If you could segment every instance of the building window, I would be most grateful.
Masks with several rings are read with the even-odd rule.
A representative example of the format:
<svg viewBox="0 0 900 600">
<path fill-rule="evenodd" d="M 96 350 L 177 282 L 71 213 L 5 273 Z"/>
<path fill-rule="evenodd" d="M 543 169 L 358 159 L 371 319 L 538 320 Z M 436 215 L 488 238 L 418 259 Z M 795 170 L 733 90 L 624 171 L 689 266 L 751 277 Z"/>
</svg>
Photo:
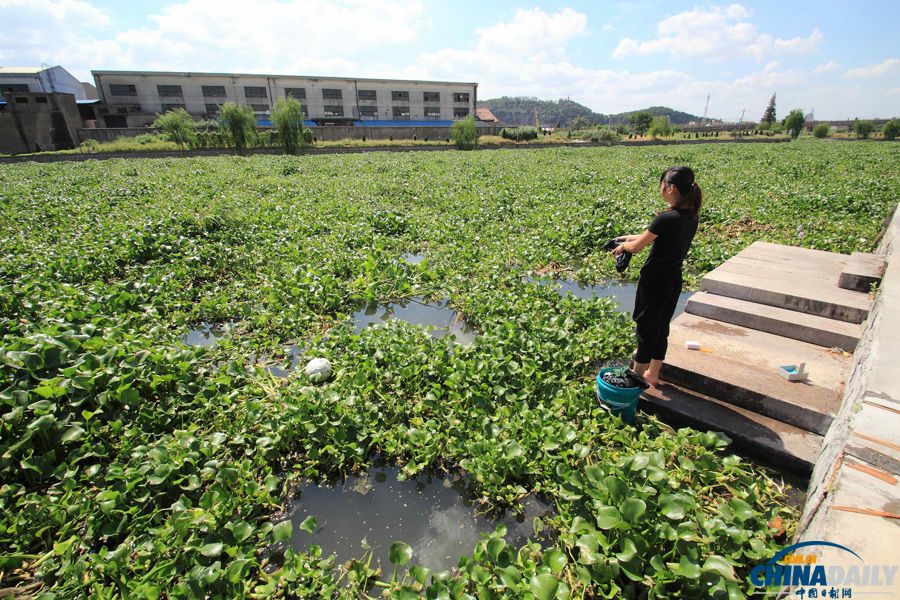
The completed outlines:
<svg viewBox="0 0 900 600">
<path fill-rule="evenodd" d="M 464 118 L 468 116 L 469 114 L 469 109 L 467 108 L 454 108 L 454 118 Z"/>
<path fill-rule="evenodd" d="M 104 117 L 104 119 L 107 128 L 122 128 L 127 127 L 127 120 L 125 116 L 115 115 L 111 115 Z"/>
<path fill-rule="evenodd" d="M 15 92 L 19 93 L 24 92 L 29 92 L 28 84 L 0 84 L 0 93 L 9 92 Z"/>
<path fill-rule="evenodd" d="M 29 101 L 27 97 L 16 97 L 15 100 L 16 103 L 25 104 L 23 103 L 28 103 Z"/>
<path fill-rule="evenodd" d="M 424 92 L 423 95 L 424 102 L 440 102 L 440 92 Z"/>
<path fill-rule="evenodd" d="M 48 103 L 48 101 L 47 97 L 40 96 L 36 96 L 38 97 L 35 97 L 35 102 L 38 103 L 44 103 L 44 104 Z"/>
<path fill-rule="evenodd" d="M 359 90 L 358 97 L 360 101 L 377 101 L 377 95 L 376 90 Z"/>
<path fill-rule="evenodd" d="M 123 108 L 119 108 L 117 109 L 117 113 L 122 114 L 127 114 L 129 111 L 127 107 Z"/>
<path fill-rule="evenodd" d="M 342 100 L 342 89 L 326 89 L 322 88 L 322 96 L 323 100 Z"/>
<path fill-rule="evenodd" d="M 439 119 L 441 114 L 440 107 L 425 107 L 424 112 L 424 117 L 427 119 Z"/>
<path fill-rule="evenodd" d="M 268 104 L 250 104 L 250 105 L 254 112 L 268 112 L 270 109 Z"/>
<path fill-rule="evenodd" d="M 161 106 L 163 113 L 171 111 L 178 109 L 185 109 L 185 105 L 180 103 L 163 103 Z"/>
<path fill-rule="evenodd" d="M 245 98 L 249 99 L 252 98 L 259 98 L 266 99 L 268 98 L 266 88 L 259 86 L 245 86 L 244 88 Z"/>
<path fill-rule="evenodd" d="M 396 120 L 409 120 L 410 116 L 410 110 L 408 106 L 393 106 L 393 118 Z"/>
<path fill-rule="evenodd" d="M 359 114 L 360 118 L 367 119 L 372 119 L 377 118 L 378 114 L 377 110 L 377 106 L 359 106 Z"/>
<path fill-rule="evenodd" d="M 306 100 L 306 92 L 305 88 L 285 88 L 285 97 L 291 97 L 297 100 Z"/>
<path fill-rule="evenodd" d="M 392 91 L 392 101 L 404 101 L 409 102 L 409 91 Z"/>
<path fill-rule="evenodd" d="M 453 93 L 453 102 L 458 103 L 469 103 L 469 93 Z"/>
<path fill-rule="evenodd" d="M 208 114 L 217 114 L 219 111 L 219 105 L 215 104 L 207 103 L 205 106 L 207 115 Z"/>
<path fill-rule="evenodd" d="M 343 117 L 344 113 L 343 106 L 339 105 L 324 105 L 324 115 L 327 117 Z"/>
<path fill-rule="evenodd" d="M 161 97 L 183 97 L 182 89 L 180 85 L 157 85 L 158 95 Z"/>
<path fill-rule="evenodd" d="M 127 84 L 112 84 L 109 86 L 110 94 L 113 96 L 137 96 L 136 87 L 135 85 Z"/>
<path fill-rule="evenodd" d="M 224 86 L 211 86 L 204 85 L 202 88 L 202 95 L 205 97 L 222 98 L 226 97 L 226 92 Z"/>
</svg>

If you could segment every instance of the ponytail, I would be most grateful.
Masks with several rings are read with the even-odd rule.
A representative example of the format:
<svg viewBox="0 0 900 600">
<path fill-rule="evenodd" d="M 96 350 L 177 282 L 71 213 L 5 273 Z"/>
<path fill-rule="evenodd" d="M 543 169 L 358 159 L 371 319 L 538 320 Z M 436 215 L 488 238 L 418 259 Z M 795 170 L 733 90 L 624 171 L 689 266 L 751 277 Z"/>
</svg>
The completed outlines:
<svg viewBox="0 0 900 600">
<path fill-rule="evenodd" d="M 664 172 L 659 181 L 675 186 L 679 193 L 680 198 L 678 204 L 673 208 L 684 208 L 690 210 L 693 214 L 694 219 L 699 219 L 699 214 L 702 204 L 702 191 L 700 187 L 696 182 L 693 170 L 689 167 L 683 166 L 679 166 L 671 168 Z"/>
</svg>

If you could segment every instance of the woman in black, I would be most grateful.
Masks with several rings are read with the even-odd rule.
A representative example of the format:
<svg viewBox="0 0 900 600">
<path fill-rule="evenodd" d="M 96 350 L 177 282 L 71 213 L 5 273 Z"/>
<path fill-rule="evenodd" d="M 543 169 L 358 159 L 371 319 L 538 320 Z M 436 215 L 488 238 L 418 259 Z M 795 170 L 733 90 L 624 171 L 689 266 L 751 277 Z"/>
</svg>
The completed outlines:
<svg viewBox="0 0 900 600">
<path fill-rule="evenodd" d="M 616 255 L 624 251 L 637 253 L 652 243 L 651 252 L 640 273 L 633 315 L 636 325 L 638 346 L 633 358 L 632 369 L 654 386 L 659 385 L 659 374 L 666 354 L 670 323 L 682 289 L 682 265 L 697 230 L 702 194 L 692 170 L 684 165 L 668 169 L 660 178 L 660 195 L 670 207 L 656 216 L 646 231 L 641 234 L 618 237 L 622 242 L 612 253 Z"/>
</svg>

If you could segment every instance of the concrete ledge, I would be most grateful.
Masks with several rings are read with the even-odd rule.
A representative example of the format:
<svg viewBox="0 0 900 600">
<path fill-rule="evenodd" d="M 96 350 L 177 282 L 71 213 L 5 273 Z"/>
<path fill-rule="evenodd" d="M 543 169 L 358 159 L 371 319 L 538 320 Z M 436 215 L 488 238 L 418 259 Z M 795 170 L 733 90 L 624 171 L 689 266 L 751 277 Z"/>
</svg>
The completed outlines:
<svg viewBox="0 0 900 600">
<path fill-rule="evenodd" d="M 862 326 L 860 325 L 771 306 L 704 292 L 700 292 L 691 297 L 686 307 L 688 313 L 779 335 L 829 348 L 837 347 L 853 352 L 862 333 Z"/>
<path fill-rule="evenodd" d="M 855 252 L 851 256 L 840 275 L 839 282 L 839 287 L 850 290 L 868 292 L 873 284 L 877 284 L 882 280 L 885 269 L 885 262 L 883 258 L 872 254 Z"/>
<path fill-rule="evenodd" d="M 768 464 L 803 474 L 808 474 L 816 461 L 823 437 L 781 422 L 690 391 L 678 386 L 664 384 L 646 391 L 641 395 L 641 408 L 660 415 L 668 422 L 691 427 L 703 431 L 712 430 L 724 433 L 733 440 L 733 447 Z"/>
</svg>

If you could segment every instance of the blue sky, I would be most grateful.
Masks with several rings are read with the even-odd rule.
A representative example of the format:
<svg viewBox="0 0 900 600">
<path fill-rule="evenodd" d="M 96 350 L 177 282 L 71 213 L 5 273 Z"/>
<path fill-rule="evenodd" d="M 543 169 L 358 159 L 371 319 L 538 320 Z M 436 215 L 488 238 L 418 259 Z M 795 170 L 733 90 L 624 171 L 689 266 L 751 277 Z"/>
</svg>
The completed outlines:
<svg viewBox="0 0 900 600">
<path fill-rule="evenodd" d="M 709 115 L 735 121 L 746 108 L 746 118 L 758 121 L 772 92 L 778 94 L 779 117 L 796 107 L 826 119 L 900 116 L 900 0 L 738 2 L 709 3 L 638 0 L 631 2 L 433 2 L 422 0 L 188 0 L 137 2 L 99 0 L 0 0 L 0 66 L 59 64 L 83 80 L 91 80 L 90 69 L 176 70 L 441 79 L 479 82 L 479 98 L 524 94 L 547 99 L 569 97 L 605 114 L 661 104 L 700 115 L 710 94 Z"/>
</svg>

